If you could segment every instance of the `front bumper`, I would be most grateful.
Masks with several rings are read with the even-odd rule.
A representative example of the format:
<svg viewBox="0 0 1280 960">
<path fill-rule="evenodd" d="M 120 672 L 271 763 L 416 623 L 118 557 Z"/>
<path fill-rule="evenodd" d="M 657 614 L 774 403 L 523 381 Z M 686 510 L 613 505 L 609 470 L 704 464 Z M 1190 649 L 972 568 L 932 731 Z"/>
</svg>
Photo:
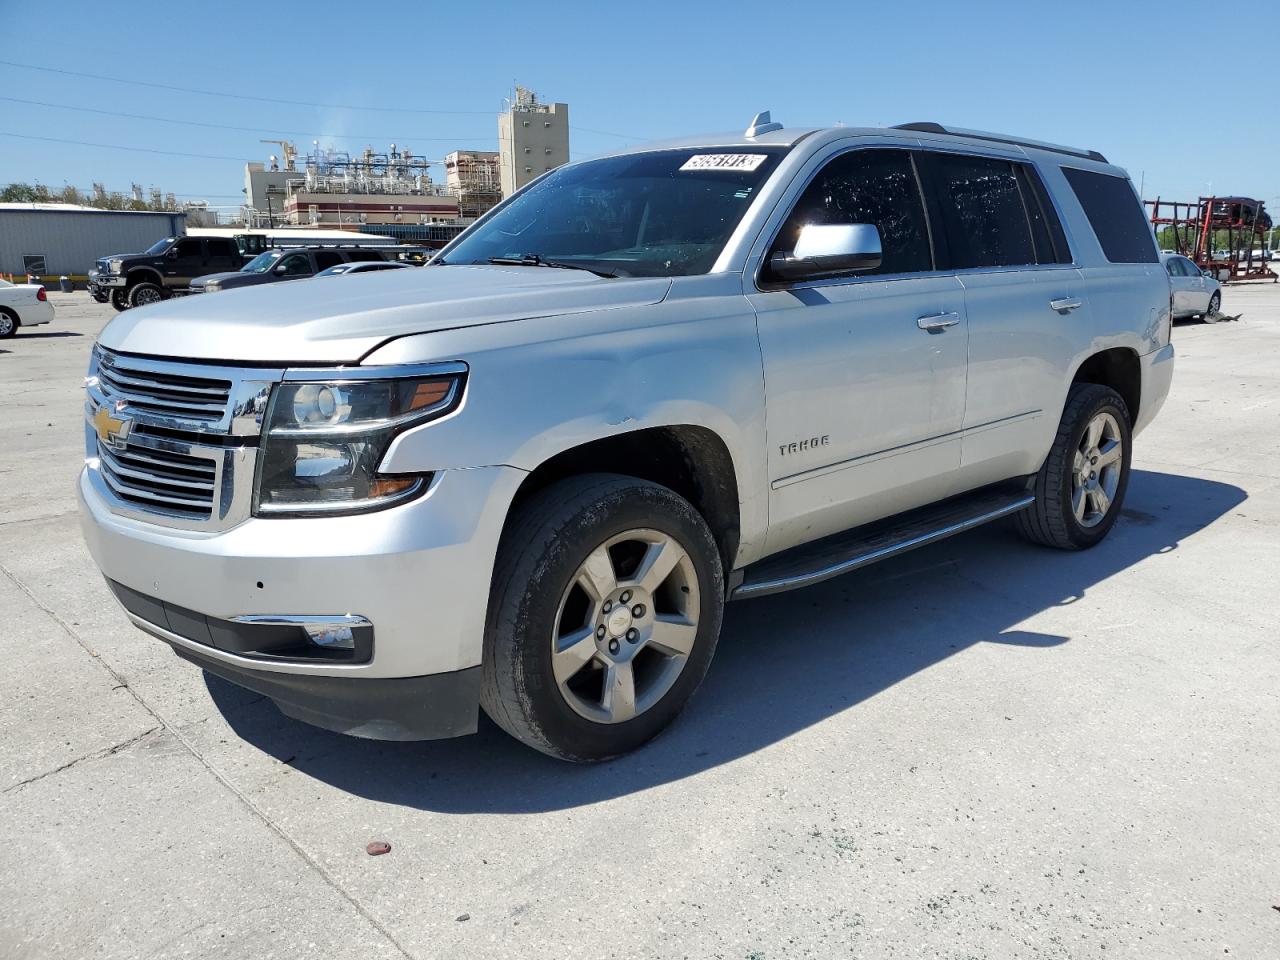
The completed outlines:
<svg viewBox="0 0 1280 960">
<path fill-rule="evenodd" d="M 127 286 L 127 278 L 121 275 L 107 274 L 101 274 L 90 271 L 88 283 L 91 287 L 94 286 L 108 288 L 121 288 Z"/>
<path fill-rule="evenodd" d="M 327 728 L 380 739 L 421 739 L 473 731 L 478 708 L 478 688 L 470 671 L 478 670 L 493 562 L 506 512 L 525 472 L 502 466 L 438 472 L 425 496 L 400 506 L 364 515 L 324 518 L 250 519 L 220 533 L 170 528 L 113 512 L 111 493 L 91 463 L 81 474 L 78 487 L 83 533 L 91 555 L 108 579 L 139 594 L 208 618 L 235 620 L 249 616 L 360 616 L 373 624 L 372 656 L 364 663 L 253 658 L 194 639 L 191 629 L 175 632 L 174 624 L 128 610 L 132 622 L 169 643 L 179 654 L 228 679 L 272 697 L 285 713 Z M 435 706 L 419 699 L 429 691 Z"/>
</svg>

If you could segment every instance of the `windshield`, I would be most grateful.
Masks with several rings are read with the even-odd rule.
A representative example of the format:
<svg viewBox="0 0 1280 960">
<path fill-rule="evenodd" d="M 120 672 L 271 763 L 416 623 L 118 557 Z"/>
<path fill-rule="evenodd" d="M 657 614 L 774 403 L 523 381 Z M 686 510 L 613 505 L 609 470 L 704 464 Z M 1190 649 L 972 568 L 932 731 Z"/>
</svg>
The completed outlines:
<svg viewBox="0 0 1280 960">
<path fill-rule="evenodd" d="M 164 252 L 176 239 L 171 237 L 158 241 L 145 251 L 145 255 L 157 255 Z"/>
<path fill-rule="evenodd" d="M 270 251 L 260 254 L 244 266 L 240 272 L 255 273 L 264 273 L 268 271 L 276 260 L 282 255 L 282 251 Z"/>
<path fill-rule="evenodd" d="M 756 194 L 786 150 L 778 147 L 724 147 L 665 151 L 612 157 L 563 167 L 546 176 L 464 236 L 434 263 L 485 264 L 495 259 L 579 265 L 619 276 L 682 276 L 708 272 Z"/>
</svg>

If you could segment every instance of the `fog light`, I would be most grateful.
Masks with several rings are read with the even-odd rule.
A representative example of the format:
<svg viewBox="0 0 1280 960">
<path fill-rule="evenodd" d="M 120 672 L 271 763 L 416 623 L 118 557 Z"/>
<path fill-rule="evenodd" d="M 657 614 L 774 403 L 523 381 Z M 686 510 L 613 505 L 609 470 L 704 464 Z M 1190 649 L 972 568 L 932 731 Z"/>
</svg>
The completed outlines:
<svg viewBox="0 0 1280 960">
<path fill-rule="evenodd" d="M 311 642 L 320 647 L 330 649 L 354 650 L 354 636 L 352 628 L 348 625 L 316 623 L 314 624 L 304 624 L 304 628 L 307 632 Z"/>
</svg>

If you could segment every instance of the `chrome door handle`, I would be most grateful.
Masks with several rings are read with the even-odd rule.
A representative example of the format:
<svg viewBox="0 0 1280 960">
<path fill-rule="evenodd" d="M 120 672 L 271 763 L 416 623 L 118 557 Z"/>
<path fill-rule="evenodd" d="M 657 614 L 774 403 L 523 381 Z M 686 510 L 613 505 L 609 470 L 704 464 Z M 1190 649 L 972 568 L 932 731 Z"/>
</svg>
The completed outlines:
<svg viewBox="0 0 1280 960">
<path fill-rule="evenodd" d="M 1083 301 L 1079 299 L 1067 297 L 1069 298 L 1062 298 L 1054 299 L 1049 302 L 1051 309 L 1060 313 L 1067 313 L 1076 309 L 1083 305 Z"/>
<path fill-rule="evenodd" d="M 916 322 L 920 329 L 932 333 L 941 332 L 948 328 L 959 324 L 961 318 L 957 312 L 948 312 L 934 315 L 919 317 Z"/>
</svg>

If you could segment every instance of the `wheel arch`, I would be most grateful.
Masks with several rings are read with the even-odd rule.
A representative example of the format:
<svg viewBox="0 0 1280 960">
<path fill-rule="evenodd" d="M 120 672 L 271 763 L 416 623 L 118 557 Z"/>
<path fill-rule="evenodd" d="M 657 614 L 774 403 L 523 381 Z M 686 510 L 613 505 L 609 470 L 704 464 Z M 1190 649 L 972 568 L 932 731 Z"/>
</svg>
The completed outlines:
<svg viewBox="0 0 1280 960">
<path fill-rule="evenodd" d="M 163 279 L 159 273 L 152 267 L 135 267 L 129 270 L 126 274 L 126 287 L 130 288 L 142 282 L 151 282 L 163 288 Z"/>
<path fill-rule="evenodd" d="M 1131 424 L 1137 424 L 1141 405 L 1142 383 L 1141 361 L 1137 352 L 1129 347 L 1115 347 L 1094 353 L 1083 360 L 1074 373 L 1071 383 L 1091 383 L 1110 387 L 1120 395 L 1128 408 Z"/>
<path fill-rule="evenodd" d="M 716 432 L 704 426 L 682 424 L 650 427 L 610 435 L 568 447 L 542 461 L 524 478 L 508 509 L 504 529 L 510 525 L 520 506 L 533 494 L 562 479 L 586 473 L 614 473 L 643 479 L 668 487 L 689 501 L 703 516 L 715 537 L 725 572 L 733 569 L 741 540 L 741 514 L 737 474 L 728 445 Z"/>
</svg>

